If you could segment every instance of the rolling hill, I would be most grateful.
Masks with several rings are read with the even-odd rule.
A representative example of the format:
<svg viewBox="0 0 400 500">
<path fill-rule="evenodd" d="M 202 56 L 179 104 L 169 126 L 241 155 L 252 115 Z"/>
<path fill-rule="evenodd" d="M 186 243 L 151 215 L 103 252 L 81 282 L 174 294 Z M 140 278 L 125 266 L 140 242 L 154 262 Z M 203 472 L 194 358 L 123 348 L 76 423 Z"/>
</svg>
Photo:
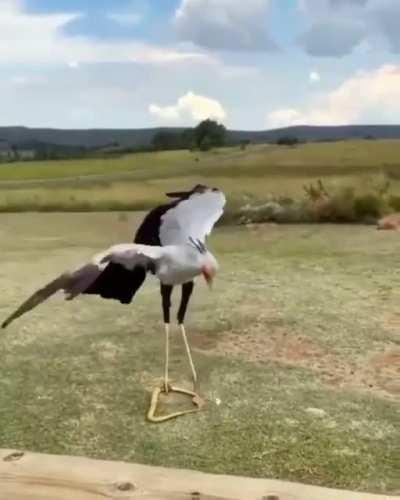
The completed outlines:
<svg viewBox="0 0 400 500">
<path fill-rule="evenodd" d="M 4 140 L 16 145 L 22 144 L 33 141 L 55 145 L 74 146 L 94 148 L 116 143 L 121 147 L 130 147 L 149 146 L 155 134 L 161 130 L 178 132 L 185 130 L 181 128 L 155 128 L 133 129 L 69 129 L 31 128 L 19 126 L 0 127 L 0 139 Z M 276 142 L 278 138 L 289 135 L 297 137 L 299 140 L 308 142 L 329 141 L 366 138 L 387 139 L 400 139 L 400 125 L 352 125 L 348 126 L 298 126 L 262 131 L 246 131 L 228 130 L 228 139 L 229 143 L 237 143 L 243 140 L 249 140 L 254 143 Z"/>
</svg>

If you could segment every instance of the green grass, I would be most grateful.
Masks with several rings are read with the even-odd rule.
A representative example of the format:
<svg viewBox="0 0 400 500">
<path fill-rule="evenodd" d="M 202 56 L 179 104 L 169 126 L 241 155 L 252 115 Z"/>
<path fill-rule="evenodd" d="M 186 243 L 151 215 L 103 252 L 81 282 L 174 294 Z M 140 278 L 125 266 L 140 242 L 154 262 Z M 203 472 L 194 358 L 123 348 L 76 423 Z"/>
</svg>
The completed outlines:
<svg viewBox="0 0 400 500">
<path fill-rule="evenodd" d="M 286 479 L 343 488 L 388 492 L 398 491 L 399 391 L 398 375 L 400 352 L 397 234 L 356 226 L 296 226 L 222 227 L 216 231 L 210 244 L 222 267 L 212 294 L 199 282 L 191 304 L 187 324 L 201 381 L 201 392 L 209 402 L 204 412 L 157 426 L 144 421 L 151 390 L 160 379 L 163 367 L 163 334 L 157 282 L 150 280 L 130 307 L 88 296 L 67 303 L 56 297 L 20 320 L 0 335 L 0 446 L 80 455 L 218 472 Z M 140 215 L 94 214 L 3 214 L 0 218 L 2 296 L 0 314 L 4 318 L 23 298 L 60 272 L 114 242 L 129 240 Z M 172 376 L 174 383 L 190 387 L 189 370 L 177 328 L 172 334 Z M 179 295 L 176 291 L 173 300 L 176 308 Z"/>
<path fill-rule="evenodd" d="M 37 210 L 45 211 L 68 210 L 82 211 L 107 210 L 145 209 L 163 200 L 163 193 L 171 189 L 187 188 L 199 182 L 216 185 L 227 193 L 231 207 L 243 204 L 250 200 L 264 200 L 272 196 L 288 196 L 296 198 L 303 196 L 303 185 L 322 179 L 328 190 L 334 190 L 344 186 L 353 186 L 362 192 L 369 192 L 389 179 L 391 183 L 391 195 L 400 195 L 400 141 L 350 141 L 334 143 L 307 144 L 292 148 L 269 145 L 253 146 L 244 151 L 237 148 L 226 148 L 205 153 L 184 151 L 134 154 L 114 159 L 92 159 L 4 164 L 0 165 L 0 211 L 7 212 Z"/>
</svg>

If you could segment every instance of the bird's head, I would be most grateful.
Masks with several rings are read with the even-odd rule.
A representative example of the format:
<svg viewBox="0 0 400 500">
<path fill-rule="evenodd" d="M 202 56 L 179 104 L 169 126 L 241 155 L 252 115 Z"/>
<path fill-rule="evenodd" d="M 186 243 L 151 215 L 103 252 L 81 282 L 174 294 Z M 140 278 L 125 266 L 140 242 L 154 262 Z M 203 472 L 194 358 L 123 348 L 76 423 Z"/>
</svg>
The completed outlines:
<svg viewBox="0 0 400 500">
<path fill-rule="evenodd" d="M 219 268 L 218 263 L 214 256 L 209 252 L 204 243 L 197 239 L 197 241 L 191 237 L 189 239 L 189 244 L 195 251 L 194 255 L 196 260 L 196 266 L 200 271 L 210 289 L 212 288 L 213 281 L 216 274 Z"/>
<path fill-rule="evenodd" d="M 204 265 L 201 270 L 202 274 L 208 285 L 211 290 L 212 287 L 214 278 L 216 274 L 216 272 L 215 268 L 209 265 Z"/>
<path fill-rule="evenodd" d="M 204 263 L 201 269 L 201 272 L 206 282 L 210 289 L 212 288 L 213 282 L 218 270 L 218 264 L 215 258 L 208 252 L 206 261 Z"/>
</svg>

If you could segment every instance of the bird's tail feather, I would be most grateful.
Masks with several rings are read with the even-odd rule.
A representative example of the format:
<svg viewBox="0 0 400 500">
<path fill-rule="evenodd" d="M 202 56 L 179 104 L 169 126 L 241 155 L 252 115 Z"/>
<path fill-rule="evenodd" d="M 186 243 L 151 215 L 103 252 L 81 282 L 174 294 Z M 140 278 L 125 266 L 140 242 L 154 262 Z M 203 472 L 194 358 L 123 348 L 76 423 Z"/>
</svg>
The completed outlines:
<svg viewBox="0 0 400 500">
<path fill-rule="evenodd" d="M 102 271 L 99 267 L 93 264 L 86 264 L 73 273 L 64 273 L 37 291 L 21 304 L 19 308 L 15 311 L 2 323 L 1 328 L 5 328 L 14 320 L 36 307 L 56 293 L 61 290 L 65 292 L 67 300 L 71 300 L 81 293 L 96 280 Z"/>
<path fill-rule="evenodd" d="M 5 328 L 13 321 L 25 313 L 36 307 L 58 291 L 64 288 L 69 278 L 69 275 L 62 275 L 52 281 L 44 287 L 37 291 L 21 304 L 19 308 L 15 311 L 2 323 L 1 327 Z"/>
</svg>

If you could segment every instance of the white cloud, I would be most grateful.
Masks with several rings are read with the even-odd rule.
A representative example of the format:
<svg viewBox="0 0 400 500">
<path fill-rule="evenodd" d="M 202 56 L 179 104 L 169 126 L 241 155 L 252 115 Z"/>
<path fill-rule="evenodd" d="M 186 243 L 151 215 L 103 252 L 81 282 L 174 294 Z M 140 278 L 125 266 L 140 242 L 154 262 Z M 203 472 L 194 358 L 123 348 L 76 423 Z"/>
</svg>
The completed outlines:
<svg viewBox="0 0 400 500">
<path fill-rule="evenodd" d="M 170 122 L 179 120 L 181 117 L 180 113 L 179 104 L 176 106 L 172 106 L 174 105 L 162 107 L 156 104 L 151 104 L 149 107 L 149 112 L 161 120 L 170 121 Z"/>
<path fill-rule="evenodd" d="M 181 0 L 181 3 L 175 14 L 174 24 L 178 35 L 181 39 L 191 41 L 197 45 L 211 49 L 234 50 L 272 50 L 276 48 L 275 44 L 268 35 L 266 25 L 270 0 Z"/>
<path fill-rule="evenodd" d="M 342 83 L 338 88 L 319 98 L 308 108 L 302 109 L 285 108 L 276 110 L 267 115 L 267 126 L 272 128 L 293 125 L 342 125 L 362 123 L 398 123 L 400 119 L 400 65 L 384 65 L 372 71 L 359 72 Z"/>
<path fill-rule="evenodd" d="M 217 100 L 202 96 L 189 91 L 188 93 L 178 99 L 176 104 L 163 107 L 156 104 L 151 104 L 149 107 L 149 112 L 160 120 L 168 122 L 186 122 L 189 120 L 192 122 L 197 122 L 209 118 L 214 119 L 221 122 L 225 121 L 227 114 L 222 105 Z"/>
<path fill-rule="evenodd" d="M 309 24 L 308 29 L 300 36 L 298 43 L 311 55 L 321 57 L 342 57 L 367 44 L 374 48 L 380 48 L 380 43 L 383 41 L 388 49 L 395 53 L 400 53 L 400 31 L 398 27 L 398 21 L 400 14 L 400 0 L 298 0 L 299 12 L 304 15 Z"/>
<path fill-rule="evenodd" d="M 313 70 L 315 71 L 311 71 L 309 75 L 309 79 L 310 83 L 319 83 L 321 81 L 321 77 L 318 71 Z"/>
<path fill-rule="evenodd" d="M 341 57 L 350 53 L 359 45 L 363 42 L 368 35 L 368 24 L 365 13 L 365 2 L 361 0 L 299 0 L 300 11 L 304 14 L 309 22 L 309 27 L 299 38 L 298 42 L 310 55 L 321 57 Z"/>
<path fill-rule="evenodd" d="M 400 32 L 398 24 L 399 24 L 400 10 L 400 2 L 397 0 L 371 0 L 370 13 L 374 25 L 379 33 L 383 36 L 393 53 L 400 53 Z"/>
<path fill-rule="evenodd" d="M 291 108 L 282 108 L 269 113 L 267 116 L 267 126 L 270 128 L 275 128 L 286 127 L 286 126 L 298 124 L 298 122 L 302 117 L 301 113 L 295 109 Z"/>
<path fill-rule="evenodd" d="M 164 63 L 186 61 L 190 60 L 205 61 L 209 59 L 207 55 L 197 52 L 182 51 L 175 48 L 158 47 L 135 41 L 102 41 L 91 39 L 82 36 L 68 37 L 61 31 L 68 23 L 79 18 L 80 14 L 32 14 L 24 11 L 22 2 L 18 0 L 0 0 L 1 5 L 0 22 L 0 35 L 1 39 L 0 52 L 0 63 L 27 64 L 43 63 L 68 64 L 72 61 L 87 62 L 128 62 L 151 63 Z"/>
</svg>

